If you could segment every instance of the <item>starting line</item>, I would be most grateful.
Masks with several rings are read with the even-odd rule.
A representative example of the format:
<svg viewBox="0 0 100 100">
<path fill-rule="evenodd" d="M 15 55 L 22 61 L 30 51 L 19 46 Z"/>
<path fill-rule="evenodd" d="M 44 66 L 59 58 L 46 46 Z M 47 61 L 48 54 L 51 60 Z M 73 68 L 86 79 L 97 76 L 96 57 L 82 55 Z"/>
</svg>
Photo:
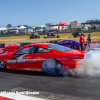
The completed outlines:
<svg viewBox="0 0 100 100">
<path fill-rule="evenodd" d="M 47 100 L 45 99 L 37 98 L 24 95 L 16 94 L 10 94 L 0 93 L 0 100 Z"/>
</svg>

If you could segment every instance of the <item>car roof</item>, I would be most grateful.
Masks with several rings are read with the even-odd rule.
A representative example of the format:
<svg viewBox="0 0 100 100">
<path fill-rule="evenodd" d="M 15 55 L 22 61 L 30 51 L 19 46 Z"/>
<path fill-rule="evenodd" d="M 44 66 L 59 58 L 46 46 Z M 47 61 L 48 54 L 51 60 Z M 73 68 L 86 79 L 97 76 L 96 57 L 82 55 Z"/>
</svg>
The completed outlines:
<svg viewBox="0 0 100 100">
<path fill-rule="evenodd" d="M 69 41 L 78 42 L 80 41 L 74 40 L 61 40 L 64 41 Z M 60 42 L 60 41 L 59 40 L 59 42 Z"/>
<path fill-rule="evenodd" d="M 63 40 L 66 41 L 73 41 L 77 42 L 79 41 L 73 40 Z"/>
<path fill-rule="evenodd" d="M 32 43 L 34 44 L 30 44 L 23 46 L 23 47 L 36 46 L 40 46 L 46 48 L 49 46 L 46 46 L 53 43 Z"/>
</svg>

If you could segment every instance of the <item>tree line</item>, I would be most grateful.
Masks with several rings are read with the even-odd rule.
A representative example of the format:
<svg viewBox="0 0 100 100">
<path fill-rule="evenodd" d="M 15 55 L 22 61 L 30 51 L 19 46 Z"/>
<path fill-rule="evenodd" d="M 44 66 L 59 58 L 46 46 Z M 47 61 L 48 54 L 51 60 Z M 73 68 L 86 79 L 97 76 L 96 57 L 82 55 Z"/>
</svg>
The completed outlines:
<svg viewBox="0 0 100 100">
<path fill-rule="evenodd" d="M 9 24 L 5 27 L 9 28 L 12 27 L 12 24 Z M 24 25 L 22 26 L 28 27 L 28 25 Z M 16 26 L 19 27 L 21 27 L 21 25 Z"/>
</svg>

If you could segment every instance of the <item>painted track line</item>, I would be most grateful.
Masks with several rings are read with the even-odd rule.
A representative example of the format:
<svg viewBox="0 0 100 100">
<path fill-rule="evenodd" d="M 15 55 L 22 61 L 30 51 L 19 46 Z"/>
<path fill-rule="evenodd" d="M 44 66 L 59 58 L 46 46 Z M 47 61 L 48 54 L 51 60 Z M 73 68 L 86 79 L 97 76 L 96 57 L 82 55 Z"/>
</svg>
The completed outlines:
<svg viewBox="0 0 100 100">
<path fill-rule="evenodd" d="M 0 93 L 0 100 L 47 100 L 45 99 L 44 99 L 33 97 L 28 96 L 24 95 L 17 94 L 11 93 L 5 94 L 7 93 Z"/>
</svg>

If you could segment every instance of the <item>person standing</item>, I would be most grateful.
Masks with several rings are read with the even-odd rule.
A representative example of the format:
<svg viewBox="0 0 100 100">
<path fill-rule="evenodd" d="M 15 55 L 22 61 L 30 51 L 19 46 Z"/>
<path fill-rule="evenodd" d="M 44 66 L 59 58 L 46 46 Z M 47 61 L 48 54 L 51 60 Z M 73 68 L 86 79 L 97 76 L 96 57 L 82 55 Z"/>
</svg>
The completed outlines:
<svg viewBox="0 0 100 100">
<path fill-rule="evenodd" d="M 85 46 L 86 42 L 84 38 L 84 33 L 82 33 L 80 37 L 80 46 L 81 50 L 85 50 Z"/>
<path fill-rule="evenodd" d="M 91 39 L 91 34 L 89 34 L 87 40 L 87 44 L 89 48 L 89 52 L 91 49 L 91 42 L 92 44 Z"/>
</svg>

